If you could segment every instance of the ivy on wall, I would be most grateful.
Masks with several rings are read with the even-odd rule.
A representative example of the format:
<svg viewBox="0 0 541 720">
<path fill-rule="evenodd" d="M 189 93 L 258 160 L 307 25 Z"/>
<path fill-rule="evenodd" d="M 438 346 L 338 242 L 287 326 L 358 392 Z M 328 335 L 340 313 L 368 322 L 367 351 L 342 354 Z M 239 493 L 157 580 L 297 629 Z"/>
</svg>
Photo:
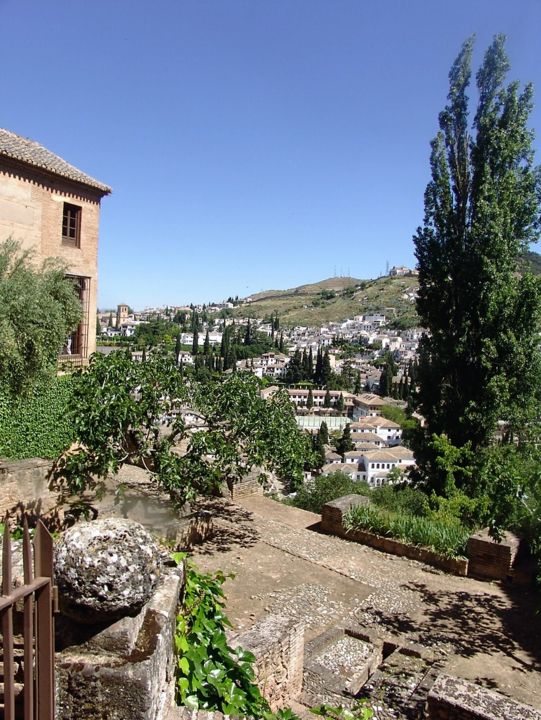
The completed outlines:
<svg viewBox="0 0 541 720">
<path fill-rule="evenodd" d="M 73 441 L 73 433 L 71 424 L 66 418 L 66 409 L 72 390 L 71 376 L 65 375 L 36 385 L 27 395 L 16 398 L 10 397 L 4 389 L 0 388 L 0 458 L 15 460 L 35 457 L 54 458 Z"/>
</svg>

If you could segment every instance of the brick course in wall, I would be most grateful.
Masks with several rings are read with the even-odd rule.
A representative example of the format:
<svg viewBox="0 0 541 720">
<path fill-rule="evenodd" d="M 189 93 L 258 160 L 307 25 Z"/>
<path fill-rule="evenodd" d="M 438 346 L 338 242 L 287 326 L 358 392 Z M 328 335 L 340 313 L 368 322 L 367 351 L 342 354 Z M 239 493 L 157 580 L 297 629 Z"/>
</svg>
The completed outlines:
<svg viewBox="0 0 541 720">
<path fill-rule="evenodd" d="M 34 264 L 39 267 L 46 258 L 57 257 L 65 261 L 69 275 L 90 278 L 88 305 L 87 331 L 88 335 L 88 356 L 96 350 L 95 329 L 98 271 L 98 247 L 100 200 L 104 193 L 99 190 L 38 169 L 5 157 L 0 157 L 0 243 L 10 237 L 21 243 L 22 247 L 32 251 Z M 62 243 L 62 224 L 64 201 L 81 207 L 80 247 L 72 247 Z"/>
</svg>

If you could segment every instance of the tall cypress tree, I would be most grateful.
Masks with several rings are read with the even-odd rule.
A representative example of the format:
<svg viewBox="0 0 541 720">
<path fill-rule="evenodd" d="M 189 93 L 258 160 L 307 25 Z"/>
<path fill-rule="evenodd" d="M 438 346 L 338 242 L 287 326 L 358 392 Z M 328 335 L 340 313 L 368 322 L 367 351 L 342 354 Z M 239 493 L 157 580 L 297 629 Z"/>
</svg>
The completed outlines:
<svg viewBox="0 0 541 720">
<path fill-rule="evenodd" d="M 313 376 L 314 371 L 313 352 L 311 347 L 310 347 L 308 356 L 307 373 L 307 379 L 311 380 Z"/>
<path fill-rule="evenodd" d="M 205 337 L 203 349 L 203 353 L 205 356 L 209 355 L 210 349 L 210 345 L 209 330 L 207 329 Z"/>
<path fill-rule="evenodd" d="M 324 444 L 328 444 L 329 440 L 329 434 L 328 427 L 325 421 L 323 421 L 320 426 L 318 435 L 319 434 L 321 438 L 321 439 Z"/>
<path fill-rule="evenodd" d="M 321 380 L 321 384 L 326 386 L 329 382 L 332 375 L 332 371 L 330 362 L 330 358 L 328 349 L 326 349 L 322 359 Z"/>
<path fill-rule="evenodd" d="M 538 236 L 540 177 L 533 164 L 532 135 L 526 124 L 532 107 L 532 89 L 529 84 L 521 91 L 518 83 L 504 83 L 509 66 L 504 47 L 504 36 L 497 36 L 489 47 L 476 77 L 479 102 L 470 128 L 467 92 L 471 77 L 472 38 L 465 42 L 450 72 L 448 102 L 439 117 L 440 131 L 432 142 L 431 179 L 426 189 L 424 221 L 414 238 L 419 274 L 417 308 L 422 325 L 430 331 L 421 338 L 419 354 L 417 406 L 427 424 L 415 441 L 416 458 L 425 479 L 437 490 L 445 489 L 445 475 L 438 470 L 437 453 L 431 443 L 432 434 L 443 434 L 458 448 L 470 444 L 474 452 L 488 445 L 499 419 L 506 420 L 514 431 L 520 431 L 539 391 L 540 368 L 538 351 L 541 301 L 539 282 L 529 274 L 519 274 L 519 256 Z"/>
<path fill-rule="evenodd" d="M 181 349 L 181 343 L 180 330 L 176 336 L 175 345 L 175 360 L 177 367 L 179 364 Z"/>
<path fill-rule="evenodd" d="M 318 347 L 315 366 L 314 375 L 314 382 L 319 385 L 323 384 L 322 383 L 322 365 L 323 361 L 321 348 Z"/>
</svg>

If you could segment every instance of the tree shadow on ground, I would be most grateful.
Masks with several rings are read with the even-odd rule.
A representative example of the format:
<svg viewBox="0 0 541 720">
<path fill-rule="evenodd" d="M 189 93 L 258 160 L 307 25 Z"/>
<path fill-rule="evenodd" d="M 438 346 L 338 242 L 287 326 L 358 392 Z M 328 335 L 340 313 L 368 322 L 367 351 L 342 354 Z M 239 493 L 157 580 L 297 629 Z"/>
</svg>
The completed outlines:
<svg viewBox="0 0 541 720">
<path fill-rule="evenodd" d="M 504 653 L 526 670 L 541 670 L 541 618 L 535 611 L 536 595 L 524 589 L 510 589 L 506 591 L 509 599 L 486 593 L 473 593 L 464 591 L 432 590 L 422 583 L 408 583 L 405 588 L 418 594 L 423 613 L 413 631 L 417 642 L 429 647 L 439 643 L 450 643 L 455 654 L 467 658 L 472 657 L 479 653 Z M 522 652 L 528 653 L 530 659 L 526 660 L 518 655 Z"/>
<path fill-rule="evenodd" d="M 260 540 L 260 535 L 255 526 L 252 514 L 248 511 L 224 498 L 205 498 L 197 501 L 193 508 L 200 512 L 209 512 L 212 518 L 213 528 L 211 535 L 197 548 L 197 555 L 213 555 L 217 553 L 225 553 L 238 548 L 251 548 Z"/>
</svg>

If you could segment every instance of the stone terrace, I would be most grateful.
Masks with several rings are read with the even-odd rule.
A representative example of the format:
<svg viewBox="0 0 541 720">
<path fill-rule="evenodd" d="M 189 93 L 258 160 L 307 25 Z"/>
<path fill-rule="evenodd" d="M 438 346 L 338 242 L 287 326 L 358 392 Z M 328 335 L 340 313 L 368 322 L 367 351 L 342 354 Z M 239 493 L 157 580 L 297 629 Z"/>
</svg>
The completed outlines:
<svg viewBox="0 0 541 720">
<path fill-rule="evenodd" d="M 238 632 L 243 632 L 271 612 L 305 620 L 307 644 L 337 627 L 347 627 L 356 632 L 373 633 L 396 644 L 421 646 L 424 655 L 432 658 L 439 672 L 473 681 L 541 709 L 541 617 L 535 614 L 535 596 L 529 590 L 448 575 L 415 561 L 393 556 L 308 529 L 318 523 L 319 516 L 280 504 L 267 498 L 252 495 L 241 499 L 235 504 L 226 500 L 211 500 L 202 504 L 214 514 L 215 535 L 193 551 L 199 568 L 236 573 L 226 584 L 228 614 Z"/>
</svg>

